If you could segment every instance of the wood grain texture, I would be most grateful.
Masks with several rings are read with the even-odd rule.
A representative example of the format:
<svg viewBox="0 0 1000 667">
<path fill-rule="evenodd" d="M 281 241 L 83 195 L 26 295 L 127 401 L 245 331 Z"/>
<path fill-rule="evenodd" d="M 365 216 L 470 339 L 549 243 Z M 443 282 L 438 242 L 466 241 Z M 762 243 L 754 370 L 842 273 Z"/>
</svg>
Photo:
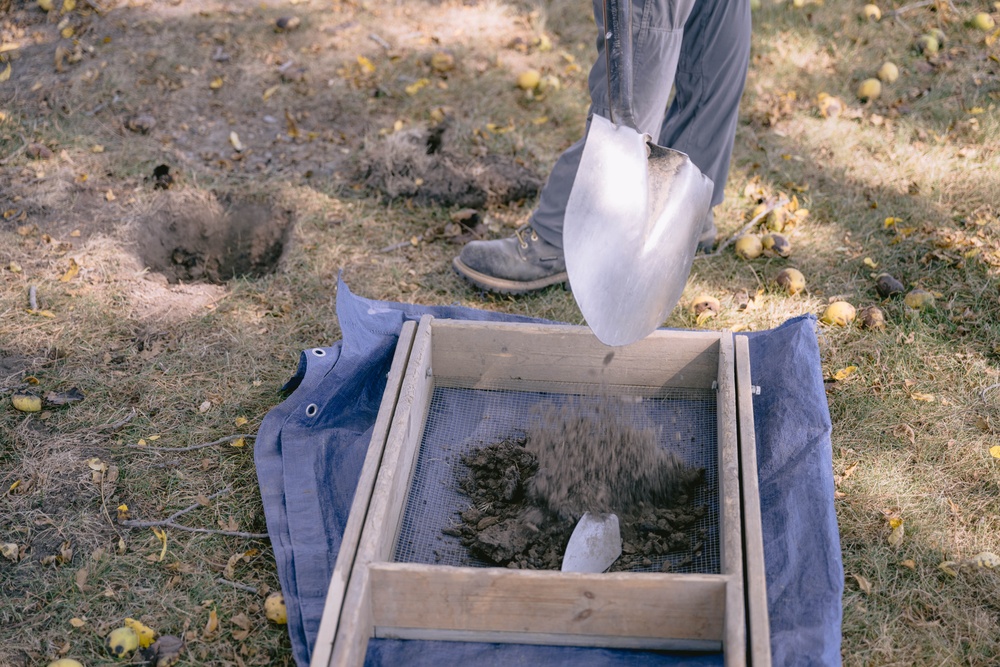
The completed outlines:
<svg viewBox="0 0 1000 667">
<path fill-rule="evenodd" d="M 720 506 L 720 546 L 722 571 L 731 576 L 726 595 L 725 634 L 725 663 L 727 667 L 740 667 L 746 663 L 746 623 L 743 584 L 742 526 L 737 431 L 735 369 L 735 353 L 732 333 L 727 331 L 721 337 L 719 352 L 717 407 L 719 458 Z"/>
<path fill-rule="evenodd" d="M 468 386 L 528 390 L 540 390 L 538 383 L 550 390 L 565 391 L 560 385 L 568 383 L 600 389 L 602 385 L 709 388 L 717 377 L 719 333 L 659 331 L 629 346 L 614 348 L 601 344 L 586 327 L 552 325 L 436 320 L 433 341 L 435 361 L 433 371 L 437 377 L 466 382 Z"/>
<path fill-rule="evenodd" d="M 369 638 L 373 636 L 374 628 L 371 605 L 370 568 L 373 563 L 390 559 L 402 511 L 430 397 L 431 325 L 433 318 L 425 316 L 417 327 L 406 371 L 399 394 L 383 456 L 351 573 L 329 664 L 341 667 L 355 667 L 363 664 Z"/>
<path fill-rule="evenodd" d="M 753 395 L 749 347 L 746 336 L 735 336 L 737 401 L 743 518 L 745 581 L 748 624 L 749 663 L 755 667 L 769 667 L 772 663 L 763 543 L 753 407 Z"/>
<path fill-rule="evenodd" d="M 374 622 L 380 628 L 397 628 L 587 636 L 609 636 L 654 639 L 682 639 L 720 641 L 723 637 L 723 619 L 728 577 L 720 575 L 695 575 L 632 573 L 587 574 L 493 568 L 469 568 L 397 563 L 379 563 L 370 565 Z"/>
</svg>

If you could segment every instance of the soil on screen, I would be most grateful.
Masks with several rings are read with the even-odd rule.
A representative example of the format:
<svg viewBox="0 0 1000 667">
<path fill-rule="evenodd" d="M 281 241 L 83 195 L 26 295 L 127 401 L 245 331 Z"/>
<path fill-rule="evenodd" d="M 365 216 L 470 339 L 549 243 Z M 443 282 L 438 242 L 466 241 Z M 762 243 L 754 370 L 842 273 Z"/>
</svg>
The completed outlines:
<svg viewBox="0 0 1000 667">
<path fill-rule="evenodd" d="M 695 525 L 706 513 L 706 507 L 692 504 L 694 493 L 703 476 L 703 471 L 684 466 L 675 454 L 657 445 L 653 431 L 632 426 L 614 409 L 614 398 L 574 405 L 544 408 L 538 421 L 523 437 L 502 440 L 470 451 L 461 459 L 469 473 L 460 481 L 460 488 L 470 499 L 470 507 L 461 513 L 459 522 L 442 532 L 459 538 L 472 555 L 499 566 L 522 569 L 560 569 L 570 535 L 583 512 L 614 512 L 619 516 L 624 551 L 610 571 L 646 570 L 662 560 L 661 572 L 687 565 L 704 550 L 704 537 Z M 663 555 L 685 553 L 679 562 L 663 559 Z"/>
</svg>

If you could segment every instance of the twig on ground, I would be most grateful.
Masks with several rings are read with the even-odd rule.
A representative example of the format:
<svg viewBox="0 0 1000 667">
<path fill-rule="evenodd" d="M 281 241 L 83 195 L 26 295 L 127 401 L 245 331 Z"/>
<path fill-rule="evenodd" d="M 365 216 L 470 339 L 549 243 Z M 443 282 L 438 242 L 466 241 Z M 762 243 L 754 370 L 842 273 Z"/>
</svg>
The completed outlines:
<svg viewBox="0 0 1000 667">
<path fill-rule="evenodd" d="M 220 577 L 215 580 L 219 583 L 223 583 L 228 584 L 240 590 L 260 595 L 259 589 L 249 585 L 236 582 Z"/>
<path fill-rule="evenodd" d="M 125 426 L 137 415 L 136 410 L 133 408 L 131 412 L 122 419 L 118 421 L 96 428 L 97 431 L 109 431 L 113 433 Z"/>
<path fill-rule="evenodd" d="M 177 448 L 171 447 L 155 447 L 146 445 L 130 444 L 127 447 L 150 451 L 167 452 L 181 452 L 192 451 L 220 444 L 237 440 L 241 438 L 249 438 L 253 439 L 257 436 L 253 434 L 236 434 L 221 438 L 211 442 Z"/>
<path fill-rule="evenodd" d="M 31 285 L 29 289 L 28 297 L 30 310 L 34 311 L 38 311 L 37 298 L 37 286 Z"/>
<path fill-rule="evenodd" d="M 388 42 L 378 35 L 374 33 L 370 33 L 368 37 L 380 46 L 387 51 L 391 50 L 391 46 Z"/>
<path fill-rule="evenodd" d="M 124 526 L 136 528 L 157 527 L 168 527 L 174 529 L 191 532 L 239 537 L 254 539 L 268 539 L 268 533 L 254 533 L 250 532 L 200 528 L 182 525 L 175 522 L 176 519 L 203 506 L 203 503 L 199 502 L 172 514 L 165 519 L 148 521 L 132 520 L 124 520 L 119 523 Z M 207 497 L 208 501 L 220 496 L 231 493 L 231 488 L 227 487 Z"/>
<path fill-rule="evenodd" d="M 409 246 L 413 244 L 412 239 L 410 240 L 402 241 L 392 245 L 381 248 L 379 252 L 384 253 L 390 252 Z M 419 244 L 423 239 L 423 235 L 416 236 L 416 240 Z"/>
<path fill-rule="evenodd" d="M 886 16 L 894 18 L 901 14 L 912 10 L 931 5 L 936 4 L 937 0 L 920 0 L 920 1 L 905 5 L 886 12 Z"/>
<path fill-rule="evenodd" d="M 765 209 L 755 216 L 744 226 L 720 245 L 716 250 L 711 253 L 700 255 L 696 255 L 695 259 L 701 259 L 719 256 L 723 250 L 733 243 L 738 237 L 744 234 L 754 227 L 757 223 L 772 211 L 779 207 L 789 203 L 789 199 L 781 198 L 770 204 Z"/>
<path fill-rule="evenodd" d="M 117 527 L 111 517 L 107 507 L 105 489 L 105 471 L 102 469 L 100 480 L 100 491 L 102 510 L 113 530 L 119 538 L 119 541 L 123 539 L 121 534 L 117 529 Z"/>
</svg>

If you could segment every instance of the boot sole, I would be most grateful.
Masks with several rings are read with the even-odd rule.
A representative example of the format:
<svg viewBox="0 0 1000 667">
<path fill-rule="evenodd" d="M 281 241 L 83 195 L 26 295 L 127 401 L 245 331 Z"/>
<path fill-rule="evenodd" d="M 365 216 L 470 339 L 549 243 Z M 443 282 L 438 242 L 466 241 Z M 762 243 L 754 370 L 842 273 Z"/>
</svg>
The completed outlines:
<svg viewBox="0 0 1000 667">
<path fill-rule="evenodd" d="M 539 290 L 550 286 L 567 282 L 568 276 L 565 271 L 532 281 L 516 281 L 498 278 L 473 270 L 457 257 L 452 262 L 454 271 L 467 281 L 484 290 L 497 293 L 517 295 Z"/>
</svg>

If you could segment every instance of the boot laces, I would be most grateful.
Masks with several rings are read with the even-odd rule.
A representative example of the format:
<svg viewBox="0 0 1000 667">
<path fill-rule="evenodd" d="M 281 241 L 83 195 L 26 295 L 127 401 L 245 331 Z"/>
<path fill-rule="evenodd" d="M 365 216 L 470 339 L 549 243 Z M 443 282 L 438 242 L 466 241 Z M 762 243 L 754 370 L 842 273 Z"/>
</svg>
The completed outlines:
<svg viewBox="0 0 1000 667">
<path fill-rule="evenodd" d="M 529 246 L 529 242 L 536 242 L 539 238 L 536 232 L 531 226 L 526 224 L 522 226 L 515 231 L 515 235 L 517 238 L 522 249 L 527 249 Z M 527 241 L 525 237 L 526 234 L 530 229 L 530 234 Z"/>
</svg>

